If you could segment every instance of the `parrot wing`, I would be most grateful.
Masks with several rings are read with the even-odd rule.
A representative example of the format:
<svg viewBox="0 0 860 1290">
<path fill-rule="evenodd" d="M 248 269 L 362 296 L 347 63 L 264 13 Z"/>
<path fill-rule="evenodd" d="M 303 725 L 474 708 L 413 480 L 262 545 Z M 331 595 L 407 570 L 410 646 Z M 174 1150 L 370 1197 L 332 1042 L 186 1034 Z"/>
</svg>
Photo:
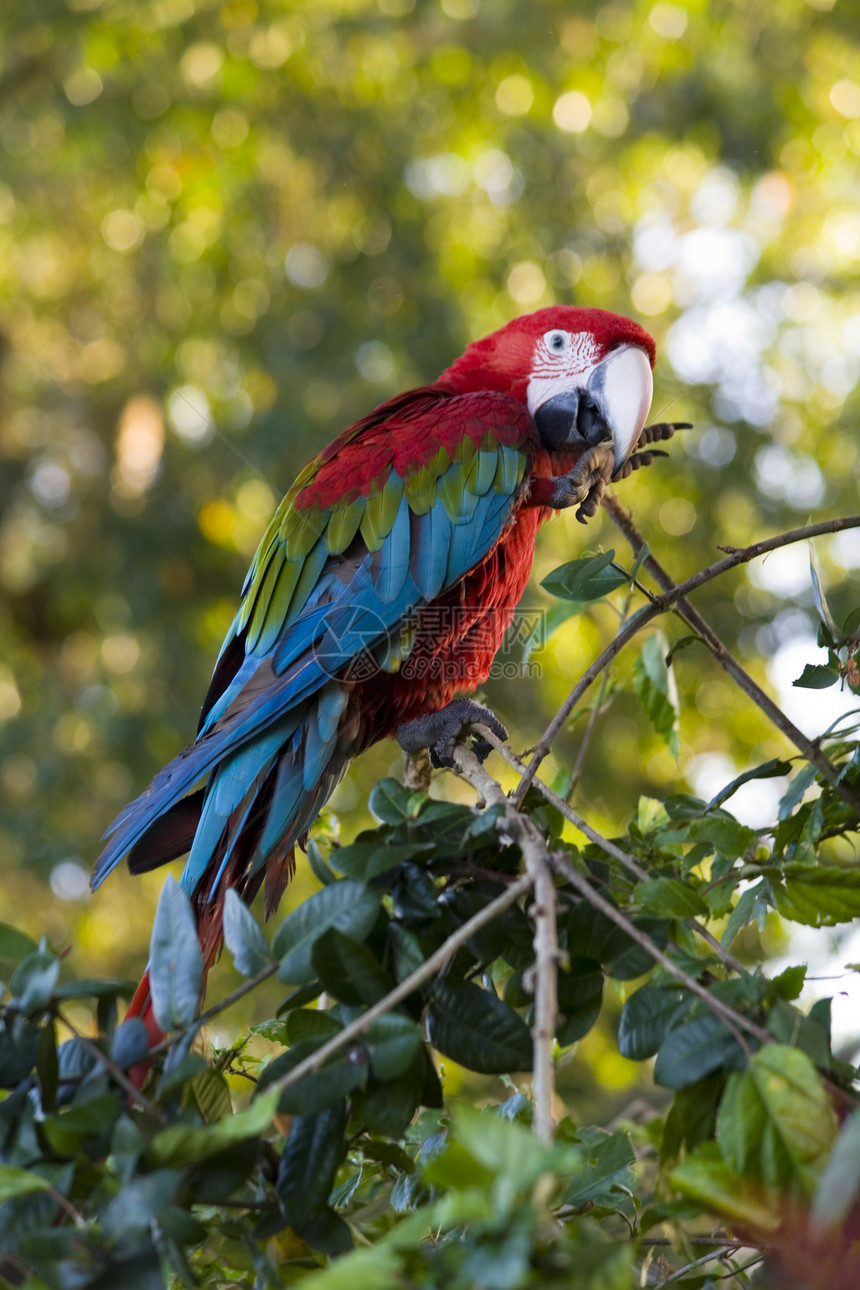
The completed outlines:
<svg viewBox="0 0 860 1290">
<path fill-rule="evenodd" d="M 238 611 L 216 665 L 196 740 L 157 775 L 150 788 L 123 810 L 105 836 L 111 838 L 93 870 L 94 888 L 127 852 L 136 871 L 152 867 L 192 847 L 182 884 L 192 891 L 207 870 L 229 819 L 234 836 L 243 828 L 271 771 L 287 760 L 291 783 L 277 783 L 264 829 L 270 849 L 278 836 L 298 837 L 324 802 L 318 784 L 336 746 L 339 719 L 350 691 L 335 680 L 363 650 L 380 657 L 416 611 L 462 579 L 491 550 L 508 525 L 538 440 L 532 419 L 522 404 L 503 394 L 481 392 L 459 395 L 429 388 L 396 398 L 344 432 L 304 470 L 277 510 L 248 573 Z M 205 793 L 186 794 L 205 776 L 211 776 Z"/>
</svg>

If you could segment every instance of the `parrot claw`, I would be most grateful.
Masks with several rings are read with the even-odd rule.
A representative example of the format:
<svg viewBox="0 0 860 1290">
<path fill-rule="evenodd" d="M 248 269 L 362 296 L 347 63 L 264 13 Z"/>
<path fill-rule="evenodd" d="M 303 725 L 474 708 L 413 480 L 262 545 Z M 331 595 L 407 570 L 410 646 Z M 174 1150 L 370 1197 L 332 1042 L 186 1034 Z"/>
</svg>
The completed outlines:
<svg viewBox="0 0 860 1290">
<path fill-rule="evenodd" d="M 400 725 L 396 731 L 396 739 L 404 752 L 412 753 L 429 748 L 431 766 L 453 768 L 454 749 L 467 727 L 478 724 L 485 725 L 501 740 L 507 740 L 508 731 L 488 708 L 468 698 L 458 698 L 437 712 L 427 714 Z M 476 737 L 472 749 L 482 763 L 493 749 L 486 740 Z"/>
<path fill-rule="evenodd" d="M 554 509 L 562 509 L 578 504 L 577 519 L 584 524 L 596 514 L 614 468 L 614 450 L 610 442 L 601 442 L 584 453 L 567 475 L 556 477 L 550 481 L 553 487 L 547 504 Z"/>
</svg>

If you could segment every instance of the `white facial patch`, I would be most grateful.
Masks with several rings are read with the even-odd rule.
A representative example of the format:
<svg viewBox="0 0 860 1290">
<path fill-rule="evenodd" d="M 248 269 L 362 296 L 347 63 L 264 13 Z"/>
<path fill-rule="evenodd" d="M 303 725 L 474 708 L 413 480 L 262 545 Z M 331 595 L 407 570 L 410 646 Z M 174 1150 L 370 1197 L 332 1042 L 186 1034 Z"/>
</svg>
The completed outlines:
<svg viewBox="0 0 860 1290">
<path fill-rule="evenodd" d="M 532 370 L 527 389 L 527 402 L 529 410 L 532 414 L 548 399 L 573 388 L 584 387 L 588 374 L 598 360 L 600 350 L 593 338 L 584 332 L 569 335 L 570 344 L 560 353 L 552 352 L 547 343 L 546 337 L 542 337 L 536 344 L 533 357 Z"/>
</svg>

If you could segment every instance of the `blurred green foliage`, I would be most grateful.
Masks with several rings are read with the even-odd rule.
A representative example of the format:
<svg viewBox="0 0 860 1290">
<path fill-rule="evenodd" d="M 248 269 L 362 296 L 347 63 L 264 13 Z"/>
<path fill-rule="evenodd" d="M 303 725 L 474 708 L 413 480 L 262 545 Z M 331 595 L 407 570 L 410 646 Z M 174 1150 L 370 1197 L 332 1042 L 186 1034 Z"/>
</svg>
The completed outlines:
<svg viewBox="0 0 860 1290">
<path fill-rule="evenodd" d="M 84 880 L 110 818 L 189 737 L 245 568 L 270 512 L 300 466 L 344 425 L 396 391 L 434 377 L 469 341 L 515 315 L 555 301 L 602 306 L 640 317 L 660 345 L 654 413 L 696 422 L 667 462 L 625 483 L 621 492 L 657 553 L 677 576 L 709 563 L 719 542 L 737 544 L 807 519 L 856 509 L 860 123 L 860 16 L 830 0 L 586 3 L 522 0 L 29 0 L 0 19 L 0 701 L 0 902 L 32 931 L 79 944 L 89 971 L 132 972 L 142 964 L 160 874 L 132 883 L 119 875 L 86 904 Z M 811 587 L 801 554 L 713 583 L 699 599 L 709 619 L 767 684 L 788 686 L 801 669 L 783 657 L 793 641 L 813 637 Z M 681 766 L 704 774 L 716 754 L 727 774 L 787 749 L 696 648 L 679 654 Z M 676 763 L 626 695 L 604 716 L 582 780 L 579 804 L 619 826 L 639 795 L 677 783 Z M 543 678 L 490 682 L 486 694 L 520 745 L 530 743 L 615 622 L 601 606 L 561 628 L 537 659 Z M 614 538 L 602 515 L 586 531 L 561 517 L 541 539 L 530 603 L 549 606 L 537 580 L 562 561 Z M 391 744 L 370 752 L 333 800 L 350 836 L 364 821 L 368 787 L 400 760 Z M 856 541 L 821 543 L 820 561 L 838 607 L 844 573 L 860 563 Z M 607 1085 L 627 1078 L 595 1046 L 590 1059 Z M 560 762 L 577 747 L 578 728 L 559 747 Z"/>
</svg>

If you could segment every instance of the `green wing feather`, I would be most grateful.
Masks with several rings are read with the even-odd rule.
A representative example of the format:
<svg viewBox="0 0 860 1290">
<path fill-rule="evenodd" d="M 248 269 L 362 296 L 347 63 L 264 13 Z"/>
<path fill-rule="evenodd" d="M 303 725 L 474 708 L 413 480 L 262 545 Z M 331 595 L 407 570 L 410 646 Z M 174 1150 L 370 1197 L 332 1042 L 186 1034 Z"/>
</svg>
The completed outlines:
<svg viewBox="0 0 860 1290">
<path fill-rule="evenodd" d="M 301 493 L 313 480 L 322 462 L 320 457 L 304 469 L 276 511 L 250 569 L 233 631 L 237 634 L 247 628 L 246 649 L 264 654 L 284 627 L 301 613 L 327 565 L 333 567 L 359 536 L 366 550 L 385 556 L 384 547 L 392 533 L 404 495 L 412 515 L 425 517 L 439 505 L 458 530 L 471 521 L 481 500 L 490 490 L 512 497 L 518 489 L 529 464 L 531 448 L 525 440 L 517 447 L 500 444 L 493 431 L 487 431 L 477 442 L 466 433 L 452 449 L 440 446 L 431 458 L 400 476 L 394 470 L 366 496 L 349 493 L 328 507 L 295 505 Z M 409 651 L 408 639 L 393 649 L 389 666 L 396 667 Z"/>
</svg>

